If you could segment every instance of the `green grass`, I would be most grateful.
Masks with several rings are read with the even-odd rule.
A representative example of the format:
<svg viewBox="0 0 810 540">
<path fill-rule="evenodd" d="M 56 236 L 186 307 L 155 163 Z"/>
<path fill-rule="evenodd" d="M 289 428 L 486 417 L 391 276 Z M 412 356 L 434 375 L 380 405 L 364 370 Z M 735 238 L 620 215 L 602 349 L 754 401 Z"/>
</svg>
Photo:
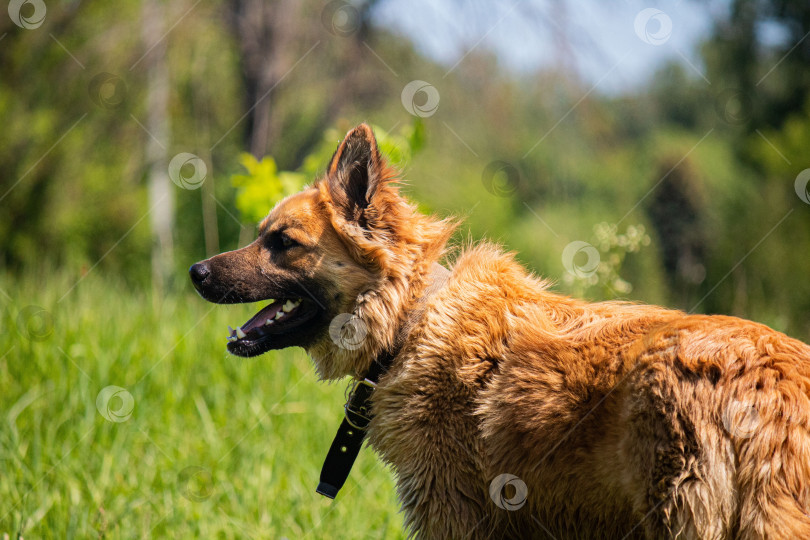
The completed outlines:
<svg viewBox="0 0 810 540">
<path fill-rule="evenodd" d="M 312 366 L 303 350 L 293 349 L 246 360 L 225 354 L 226 325 L 244 322 L 255 308 L 251 306 L 216 306 L 206 303 L 188 289 L 170 295 L 154 295 L 128 289 L 123 283 L 91 273 L 70 291 L 77 278 L 44 271 L 21 280 L 0 274 L 3 302 L 0 371 L 0 537 L 22 530 L 24 538 L 368 538 L 404 538 L 392 477 L 369 448 L 363 450 L 346 485 L 334 503 L 314 492 L 322 462 L 342 415 L 343 386 L 318 383 Z M 124 387 L 135 401 L 131 416 L 122 422 L 109 421 L 99 412 L 96 401 L 102 388 L 112 385 Z M 119 395 L 107 404 L 113 413 L 126 405 Z"/>
</svg>

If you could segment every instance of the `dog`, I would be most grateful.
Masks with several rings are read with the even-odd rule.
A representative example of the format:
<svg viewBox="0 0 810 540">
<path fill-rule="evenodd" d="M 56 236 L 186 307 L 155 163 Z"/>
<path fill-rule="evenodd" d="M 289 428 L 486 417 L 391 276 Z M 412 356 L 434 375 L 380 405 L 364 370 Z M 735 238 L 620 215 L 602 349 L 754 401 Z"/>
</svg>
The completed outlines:
<svg viewBox="0 0 810 540">
<path fill-rule="evenodd" d="M 547 538 L 810 538 L 810 346 L 757 323 L 726 316 L 689 315 L 680 311 L 616 301 L 590 303 L 551 292 L 548 283 L 526 272 L 509 253 L 487 243 L 462 249 L 449 272 L 438 264 L 459 221 L 425 216 L 399 194 L 395 170 L 381 156 L 373 132 L 365 123 L 350 131 L 338 147 L 320 180 L 277 204 L 260 224 L 258 239 L 244 248 L 215 256 L 190 267 L 193 284 L 204 299 L 219 303 L 273 301 L 228 337 L 227 350 L 240 357 L 298 345 L 308 352 L 321 379 L 366 379 L 368 406 L 363 412 L 366 440 L 394 473 L 408 535 L 422 539 Z"/>
</svg>

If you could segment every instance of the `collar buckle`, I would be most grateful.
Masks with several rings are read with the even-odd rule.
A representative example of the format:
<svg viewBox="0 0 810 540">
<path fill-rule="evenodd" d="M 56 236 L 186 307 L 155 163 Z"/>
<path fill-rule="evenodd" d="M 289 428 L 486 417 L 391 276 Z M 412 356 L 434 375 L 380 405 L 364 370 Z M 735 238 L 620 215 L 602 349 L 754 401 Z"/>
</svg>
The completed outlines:
<svg viewBox="0 0 810 540">
<path fill-rule="evenodd" d="M 371 420 L 371 410 L 370 397 L 376 387 L 376 383 L 366 378 L 364 379 L 354 379 L 346 389 L 347 398 L 344 408 L 345 419 L 354 428 L 364 431 L 367 427 Z"/>
</svg>

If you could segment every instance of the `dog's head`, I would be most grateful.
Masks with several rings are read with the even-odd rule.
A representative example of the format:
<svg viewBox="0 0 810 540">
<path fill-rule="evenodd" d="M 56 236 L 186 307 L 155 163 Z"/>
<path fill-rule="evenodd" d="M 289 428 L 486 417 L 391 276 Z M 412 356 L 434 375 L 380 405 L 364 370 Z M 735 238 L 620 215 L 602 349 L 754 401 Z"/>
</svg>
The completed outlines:
<svg viewBox="0 0 810 540">
<path fill-rule="evenodd" d="M 238 356 L 255 356 L 274 349 L 300 345 L 310 353 L 322 378 L 333 378 L 365 372 L 374 356 L 391 345 L 411 298 L 410 288 L 440 255 L 455 225 L 449 221 L 439 221 L 417 213 L 397 192 L 393 172 L 379 152 L 372 130 L 364 123 L 348 133 L 333 155 L 324 177 L 308 188 L 278 203 L 260 224 L 258 239 L 242 249 L 220 254 L 190 267 L 192 283 L 203 298 L 216 303 L 271 302 L 229 336 L 227 350 Z"/>
</svg>

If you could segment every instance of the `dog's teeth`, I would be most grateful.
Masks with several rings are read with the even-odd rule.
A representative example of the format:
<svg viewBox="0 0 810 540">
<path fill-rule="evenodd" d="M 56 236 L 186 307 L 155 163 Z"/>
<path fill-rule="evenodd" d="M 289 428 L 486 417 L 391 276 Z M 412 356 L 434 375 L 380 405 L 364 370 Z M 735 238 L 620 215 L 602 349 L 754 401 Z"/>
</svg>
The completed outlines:
<svg viewBox="0 0 810 540">
<path fill-rule="evenodd" d="M 240 339 L 242 339 L 246 337 L 246 335 L 243 330 L 242 332 L 241 326 L 240 328 L 237 328 L 236 333 L 237 337 Z"/>
<path fill-rule="evenodd" d="M 300 304 L 302 300 L 301 299 L 297 299 L 293 304 L 295 308 L 296 307 Z"/>
<path fill-rule="evenodd" d="M 228 325 L 228 327 L 229 335 L 231 336 L 235 335 L 235 330 Z"/>
<path fill-rule="evenodd" d="M 280 311 L 276 313 L 275 318 L 277 320 L 283 317 L 284 313 L 281 311 Z"/>
<path fill-rule="evenodd" d="M 265 326 L 269 326 L 269 325 L 273 324 L 274 321 L 271 319 L 267 319 L 265 323 Z"/>
<path fill-rule="evenodd" d="M 294 304 L 292 301 L 288 300 L 282 307 L 282 309 L 285 313 L 290 311 L 295 308 L 297 304 Z"/>
</svg>

